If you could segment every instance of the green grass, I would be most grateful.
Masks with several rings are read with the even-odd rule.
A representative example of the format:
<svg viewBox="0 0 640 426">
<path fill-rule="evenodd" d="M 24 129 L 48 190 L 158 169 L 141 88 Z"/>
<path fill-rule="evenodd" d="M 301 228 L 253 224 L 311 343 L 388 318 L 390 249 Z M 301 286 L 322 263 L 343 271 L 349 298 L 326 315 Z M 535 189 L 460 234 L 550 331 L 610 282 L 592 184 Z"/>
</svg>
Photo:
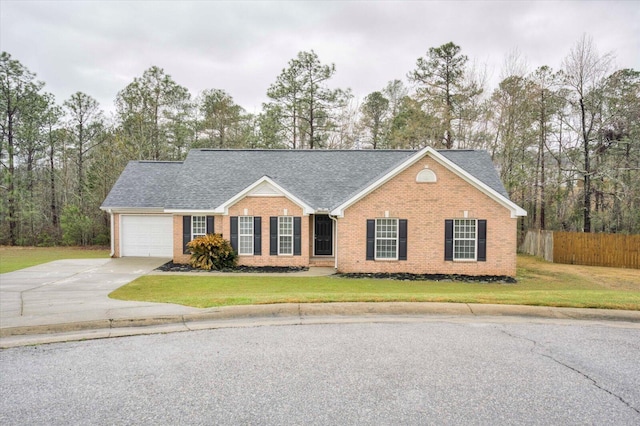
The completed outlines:
<svg viewBox="0 0 640 426">
<path fill-rule="evenodd" d="M 109 256 L 109 250 L 105 249 L 101 249 L 70 247 L 12 247 L 2 246 L 0 249 L 0 273 L 5 273 L 48 262 L 63 259 L 94 258 L 105 258 Z"/>
<path fill-rule="evenodd" d="M 640 272 L 635 270 L 551 264 L 528 256 L 518 256 L 518 284 L 490 284 L 457 282 L 405 281 L 366 279 L 350 279 L 337 277 L 249 276 L 198 276 L 154 275 L 144 276 L 112 292 L 109 296 L 115 299 L 173 303 L 202 308 L 233 305 L 283 303 L 342 302 L 383 302 L 401 301 L 514 304 L 548 306 L 602 308 L 640 310 Z"/>
</svg>

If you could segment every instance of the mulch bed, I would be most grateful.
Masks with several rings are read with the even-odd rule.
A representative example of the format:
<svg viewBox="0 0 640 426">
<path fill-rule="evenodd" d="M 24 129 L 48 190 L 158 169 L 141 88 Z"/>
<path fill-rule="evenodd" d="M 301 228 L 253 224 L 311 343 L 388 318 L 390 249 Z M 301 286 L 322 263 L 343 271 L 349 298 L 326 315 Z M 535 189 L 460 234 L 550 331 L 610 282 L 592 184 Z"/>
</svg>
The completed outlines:
<svg viewBox="0 0 640 426">
<path fill-rule="evenodd" d="M 421 274 L 399 273 L 347 273 L 343 274 L 338 274 L 339 277 L 352 278 L 365 278 L 386 279 L 410 281 L 422 281 L 426 280 L 431 281 L 437 281 L 450 282 L 455 281 L 460 282 L 483 283 L 500 283 L 513 284 L 518 282 L 513 277 L 505 276 L 492 276 L 488 275 L 476 276 L 453 274 Z"/>
<path fill-rule="evenodd" d="M 244 273 L 285 273 L 305 271 L 308 270 L 308 267 L 281 267 L 267 266 L 261 267 L 239 266 L 232 268 L 225 268 L 221 270 L 204 270 L 195 268 L 188 264 L 177 264 L 171 261 L 155 269 L 157 270 L 167 272 L 201 272 L 205 273 L 210 272 L 214 273 L 219 272 Z"/>
<path fill-rule="evenodd" d="M 514 278 L 506 276 L 491 276 L 487 275 L 479 276 L 475 276 L 452 274 L 421 274 L 399 273 L 346 273 L 333 275 L 338 277 L 351 278 L 386 279 L 409 281 L 425 281 L 423 280 L 450 282 L 455 281 L 460 282 L 483 283 L 500 283 L 513 284 L 517 282 Z M 167 272 L 201 272 L 205 273 L 209 272 L 213 273 L 220 272 L 243 273 L 287 273 L 305 271 L 309 269 L 308 267 L 285 267 L 265 266 L 261 267 L 241 266 L 237 266 L 233 268 L 225 268 L 221 270 L 211 270 L 209 271 L 195 268 L 188 264 L 177 264 L 171 261 L 159 267 L 155 270 Z"/>
</svg>

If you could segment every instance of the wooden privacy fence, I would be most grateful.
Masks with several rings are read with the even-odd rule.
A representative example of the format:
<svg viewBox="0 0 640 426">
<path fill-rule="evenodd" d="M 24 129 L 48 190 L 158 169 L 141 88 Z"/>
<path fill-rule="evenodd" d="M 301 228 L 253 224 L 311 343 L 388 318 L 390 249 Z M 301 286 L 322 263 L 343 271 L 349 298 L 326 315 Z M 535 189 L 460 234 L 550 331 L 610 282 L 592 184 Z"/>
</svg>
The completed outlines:
<svg viewBox="0 0 640 426">
<path fill-rule="evenodd" d="M 632 235 L 591 233 L 537 231 L 528 231 L 524 241 L 520 248 L 521 252 L 543 257 L 548 261 L 558 263 L 630 268 L 640 269 L 640 235 Z"/>
<path fill-rule="evenodd" d="M 554 262 L 597 266 L 620 267 L 640 269 L 640 235 L 605 234 L 601 233 L 593 234 L 588 233 L 554 232 L 553 238 L 554 250 Z"/>
</svg>

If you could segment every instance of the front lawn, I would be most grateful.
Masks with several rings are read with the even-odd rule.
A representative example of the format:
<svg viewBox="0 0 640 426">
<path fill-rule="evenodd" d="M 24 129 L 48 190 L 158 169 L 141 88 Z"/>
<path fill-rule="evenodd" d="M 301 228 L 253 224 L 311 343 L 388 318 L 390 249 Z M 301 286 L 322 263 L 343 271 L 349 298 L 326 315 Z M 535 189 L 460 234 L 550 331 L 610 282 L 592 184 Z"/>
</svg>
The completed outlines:
<svg viewBox="0 0 640 426">
<path fill-rule="evenodd" d="M 548 263 L 533 257 L 520 255 L 518 259 L 517 284 L 494 284 L 423 281 L 406 281 L 328 277 L 299 277 L 283 275 L 276 277 L 193 275 L 154 275 L 144 276 L 112 292 L 109 296 L 116 299 L 172 303 L 202 308 L 232 305 L 285 303 L 338 302 L 382 302 L 401 301 L 434 302 L 486 303 L 640 310 L 640 275 L 639 270 L 579 266 Z"/>
<path fill-rule="evenodd" d="M 65 259 L 94 258 L 104 258 L 109 257 L 109 250 L 102 248 L 59 247 L 20 247 L 0 246 L 0 273 L 5 273 L 56 260 Z"/>
</svg>

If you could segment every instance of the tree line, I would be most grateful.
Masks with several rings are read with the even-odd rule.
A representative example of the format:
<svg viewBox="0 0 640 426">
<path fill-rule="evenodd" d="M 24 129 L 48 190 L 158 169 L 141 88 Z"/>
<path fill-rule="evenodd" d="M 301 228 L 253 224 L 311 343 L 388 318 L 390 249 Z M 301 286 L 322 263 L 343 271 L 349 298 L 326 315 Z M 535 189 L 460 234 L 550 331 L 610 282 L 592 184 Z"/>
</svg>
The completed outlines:
<svg viewBox="0 0 640 426">
<path fill-rule="evenodd" d="M 516 52 L 506 58 L 499 87 L 488 89 L 485 77 L 454 42 L 430 48 L 403 79 L 395 79 L 358 102 L 349 89 L 331 88 L 330 82 L 336 71 L 336 64 L 323 64 L 314 51 L 301 52 L 289 62 L 266 91 L 269 100 L 258 114 L 249 114 L 224 89 L 207 89 L 194 96 L 162 69 L 154 65 L 120 91 L 115 100 L 115 114 L 109 118 L 91 95 L 79 91 L 60 104 L 30 70 L 5 51 L 0 54 L 0 110 L 2 182 L 0 186 L 0 245 L 109 244 L 109 217 L 98 208 L 129 160 L 183 160 L 190 148 L 333 149 L 418 149 L 429 145 L 438 149 L 487 149 L 512 200 L 529 211 L 520 221 L 520 230 L 537 229 L 640 233 L 640 71 L 614 68 L 611 54 L 599 54 L 590 38 L 583 36 L 568 53 L 558 71 L 544 65 L 530 72 Z"/>
</svg>

